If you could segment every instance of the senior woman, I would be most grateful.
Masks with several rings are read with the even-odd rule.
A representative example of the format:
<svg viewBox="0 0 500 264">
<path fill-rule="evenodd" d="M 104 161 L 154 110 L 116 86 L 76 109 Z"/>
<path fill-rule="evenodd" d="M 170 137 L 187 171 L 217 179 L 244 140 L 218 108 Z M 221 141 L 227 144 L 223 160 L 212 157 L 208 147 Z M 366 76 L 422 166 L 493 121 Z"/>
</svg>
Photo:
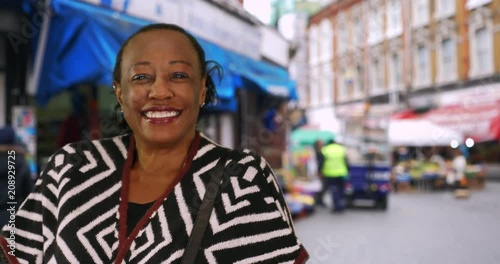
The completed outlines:
<svg viewBox="0 0 500 264">
<path fill-rule="evenodd" d="M 290 215 L 273 172 L 264 159 L 247 151 L 230 151 L 217 145 L 196 131 L 195 127 L 201 107 L 212 101 L 216 93 L 211 74 L 215 68 L 208 69 L 203 49 L 194 37 L 178 26 L 167 24 L 152 24 L 144 27 L 130 37 L 122 46 L 117 56 L 113 77 L 113 86 L 125 123 L 130 132 L 114 138 L 68 144 L 54 154 L 37 182 L 35 190 L 18 211 L 14 228 L 5 228 L 3 234 L 7 239 L 3 244 L 11 242 L 8 236 L 15 234 L 15 257 L 27 263 L 181 263 L 188 263 L 188 258 L 197 263 L 304 263 L 309 256 L 295 235 Z"/>
</svg>

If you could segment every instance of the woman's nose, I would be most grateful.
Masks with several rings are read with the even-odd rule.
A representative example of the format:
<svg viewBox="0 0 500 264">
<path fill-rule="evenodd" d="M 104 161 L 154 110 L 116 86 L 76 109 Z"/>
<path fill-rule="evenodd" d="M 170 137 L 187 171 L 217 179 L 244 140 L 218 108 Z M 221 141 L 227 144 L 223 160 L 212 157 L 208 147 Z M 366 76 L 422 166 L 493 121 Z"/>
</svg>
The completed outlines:
<svg viewBox="0 0 500 264">
<path fill-rule="evenodd" d="M 173 91 L 170 86 L 166 80 L 162 80 L 162 78 L 158 78 L 153 84 L 149 93 L 149 98 L 151 99 L 155 99 L 160 100 L 173 97 L 174 95 Z"/>
</svg>

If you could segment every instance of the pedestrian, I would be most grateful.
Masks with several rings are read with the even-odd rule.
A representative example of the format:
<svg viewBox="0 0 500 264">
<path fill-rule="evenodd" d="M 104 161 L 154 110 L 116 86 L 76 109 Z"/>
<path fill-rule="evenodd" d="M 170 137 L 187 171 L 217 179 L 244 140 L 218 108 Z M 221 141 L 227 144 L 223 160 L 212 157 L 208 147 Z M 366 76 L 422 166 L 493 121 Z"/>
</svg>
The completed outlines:
<svg viewBox="0 0 500 264">
<path fill-rule="evenodd" d="M 344 195 L 346 181 L 348 174 L 348 163 L 345 146 L 337 143 L 332 138 L 322 149 L 322 153 L 324 156 L 324 163 L 322 169 L 322 174 L 325 179 L 326 184 L 331 192 L 333 204 L 332 212 L 339 213 L 343 212 L 345 207 L 345 193 Z"/>
<path fill-rule="evenodd" d="M 452 150 L 453 155 L 453 159 L 451 163 L 451 169 L 448 174 L 447 177 L 447 182 L 451 189 L 455 190 L 458 189 L 466 187 L 465 179 L 465 172 L 467 164 L 466 158 L 465 157 L 462 151 L 458 148 L 456 148 Z"/>
<path fill-rule="evenodd" d="M 323 141 L 321 140 L 317 140 L 314 144 L 314 152 L 316 163 L 316 174 L 321 183 L 321 187 L 320 191 L 316 194 L 315 200 L 315 204 L 319 206 L 324 207 L 325 205 L 323 199 L 325 193 L 328 188 L 328 185 L 322 173 L 323 166 L 324 162 L 324 156 L 321 150 L 324 145 Z"/>
<path fill-rule="evenodd" d="M 219 263 L 251 262 L 286 263 L 304 263 L 308 255 L 294 233 L 291 216 L 273 171 L 262 157 L 245 151 L 229 150 L 214 143 L 195 129 L 200 110 L 215 100 L 216 92 L 212 75 L 220 71 L 219 64 L 205 62 L 205 53 L 198 41 L 181 27 L 170 24 L 152 24 L 142 28 L 125 41 L 118 53 L 113 74 L 113 85 L 119 108 L 121 126 L 128 132 L 112 138 L 68 144 L 54 154 L 39 179 L 36 188 L 19 211 L 16 221 L 16 257 L 26 263 L 179 263 Z M 4 229 L 3 235 L 7 236 L 12 229 Z"/>
<path fill-rule="evenodd" d="M 33 181 L 31 177 L 29 166 L 24 156 L 25 153 L 23 148 L 17 143 L 15 131 L 11 126 L 6 126 L 0 129 L 0 175 L 1 179 L 0 190 L 0 228 L 7 224 L 8 224 L 12 214 L 16 211 L 31 191 L 33 186 Z"/>
</svg>

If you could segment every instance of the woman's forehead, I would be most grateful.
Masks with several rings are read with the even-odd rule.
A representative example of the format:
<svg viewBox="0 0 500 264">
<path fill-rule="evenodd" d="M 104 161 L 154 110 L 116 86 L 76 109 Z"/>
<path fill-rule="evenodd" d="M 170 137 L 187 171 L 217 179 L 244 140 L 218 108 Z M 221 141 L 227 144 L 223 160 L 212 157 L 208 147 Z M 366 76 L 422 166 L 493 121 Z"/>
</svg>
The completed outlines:
<svg viewBox="0 0 500 264">
<path fill-rule="evenodd" d="M 129 58 L 150 57 L 154 59 L 158 56 L 167 55 L 175 55 L 184 57 L 186 59 L 198 60 L 198 55 L 193 45 L 187 36 L 180 32 L 172 30 L 162 29 L 157 29 L 140 33 L 132 38 L 124 50 L 123 59 Z"/>
</svg>

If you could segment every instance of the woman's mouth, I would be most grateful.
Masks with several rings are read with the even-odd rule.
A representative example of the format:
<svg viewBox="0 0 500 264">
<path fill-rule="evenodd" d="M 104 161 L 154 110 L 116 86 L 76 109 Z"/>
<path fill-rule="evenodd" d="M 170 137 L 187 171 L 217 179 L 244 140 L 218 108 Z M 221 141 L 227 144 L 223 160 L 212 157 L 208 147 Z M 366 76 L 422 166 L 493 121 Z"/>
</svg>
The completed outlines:
<svg viewBox="0 0 500 264">
<path fill-rule="evenodd" d="M 144 115 L 148 121 L 152 123 L 162 123 L 171 122 L 176 118 L 183 112 L 179 111 L 175 110 L 176 111 L 147 111 L 143 113 L 143 117 Z"/>
</svg>

